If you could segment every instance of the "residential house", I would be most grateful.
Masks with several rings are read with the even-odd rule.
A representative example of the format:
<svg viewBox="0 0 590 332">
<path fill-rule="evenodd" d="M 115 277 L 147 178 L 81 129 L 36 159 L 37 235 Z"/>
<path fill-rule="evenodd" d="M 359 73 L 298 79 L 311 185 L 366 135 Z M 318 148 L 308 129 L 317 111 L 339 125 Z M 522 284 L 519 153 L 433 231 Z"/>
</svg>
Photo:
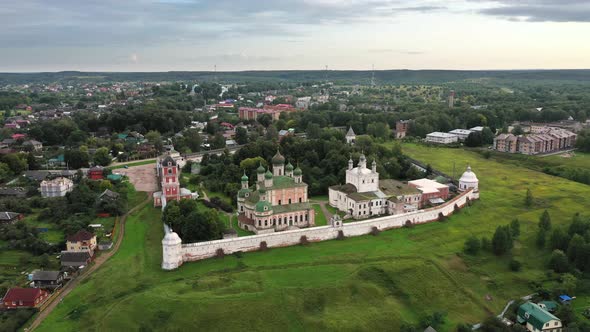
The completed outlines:
<svg viewBox="0 0 590 332">
<path fill-rule="evenodd" d="M 33 284 L 35 288 L 52 289 L 58 288 L 63 284 L 65 276 L 64 272 L 60 271 L 34 271 L 32 278 Z"/>
<path fill-rule="evenodd" d="M 72 191 L 74 187 L 73 181 L 67 178 L 60 177 L 50 180 L 43 180 L 40 184 L 40 190 L 42 197 L 48 198 L 49 197 L 64 197 L 67 193 Z"/>
<path fill-rule="evenodd" d="M 530 302 L 526 302 L 519 307 L 517 313 L 517 322 L 524 325 L 527 330 L 533 332 L 543 331 L 550 332 L 560 332 L 564 329 L 561 320 L 541 307 L 537 304 Z"/>
<path fill-rule="evenodd" d="M 7 291 L 2 301 L 5 307 L 9 309 L 24 308 L 34 308 L 39 306 L 48 298 L 49 294 L 48 292 L 42 289 L 38 288 L 12 288 Z"/>
<path fill-rule="evenodd" d="M 14 212 L 0 212 L 0 224 L 4 225 L 7 224 L 13 224 L 20 220 L 24 218 L 23 214 Z"/>
<path fill-rule="evenodd" d="M 103 167 L 99 166 L 94 166 L 89 169 L 87 173 L 88 178 L 92 180 L 102 180 L 104 177 L 104 171 Z"/>
<path fill-rule="evenodd" d="M 300 97 L 302 98 L 298 98 L 295 104 L 295 107 L 299 109 L 306 110 L 310 107 L 311 101 L 311 97 Z"/>
<path fill-rule="evenodd" d="M 464 141 L 472 132 L 471 130 L 463 129 L 456 129 L 449 132 L 449 133 L 457 136 L 459 140 Z"/>
<path fill-rule="evenodd" d="M 67 252 L 78 252 L 82 251 L 85 252 L 89 252 L 91 256 L 92 256 L 97 245 L 97 240 L 96 235 L 85 230 L 81 230 L 73 235 L 67 237 L 66 248 Z"/>
<path fill-rule="evenodd" d="M 77 252 L 71 251 L 62 251 L 60 258 L 62 267 L 74 268 L 78 268 L 82 266 L 87 265 L 91 260 L 91 254 L 87 251 L 81 251 Z"/>
<path fill-rule="evenodd" d="M 28 148 L 29 148 L 33 151 L 41 151 L 43 147 L 43 145 L 41 142 L 34 140 L 28 140 L 23 143 L 23 147 Z"/>
<path fill-rule="evenodd" d="M 121 194 L 112 191 L 108 189 L 107 188 L 104 192 L 99 195 L 98 199 L 102 201 L 105 200 L 114 201 L 119 199 L 120 195 Z"/>
</svg>

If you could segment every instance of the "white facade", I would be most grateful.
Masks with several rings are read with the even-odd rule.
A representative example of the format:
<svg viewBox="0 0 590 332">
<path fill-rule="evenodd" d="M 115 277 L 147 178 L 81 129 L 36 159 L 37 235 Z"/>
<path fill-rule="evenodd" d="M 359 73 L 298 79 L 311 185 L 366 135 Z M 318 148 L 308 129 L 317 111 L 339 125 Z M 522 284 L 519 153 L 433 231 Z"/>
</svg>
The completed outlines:
<svg viewBox="0 0 590 332">
<path fill-rule="evenodd" d="M 466 172 L 465 171 L 459 181 L 459 191 L 465 191 L 471 189 L 473 189 L 473 191 L 477 192 L 479 191 L 478 184 L 478 179 L 475 173 L 473 172 L 472 171 L 470 166 L 468 166 Z"/>
<path fill-rule="evenodd" d="M 309 108 L 311 101 L 311 97 L 302 97 L 297 99 L 296 104 L 295 103 L 296 108 L 303 109 L 305 110 Z"/>
<path fill-rule="evenodd" d="M 40 185 L 40 189 L 42 197 L 64 197 L 67 193 L 72 191 L 74 187 L 73 181 L 67 178 L 60 177 L 52 180 L 46 180 L 42 181 Z"/>
<path fill-rule="evenodd" d="M 376 170 L 376 165 L 374 161 L 372 169 L 368 169 L 366 166 L 366 157 L 362 153 L 359 160 L 358 166 L 352 169 L 352 165 L 351 160 L 349 162 L 349 167 L 346 172 L 346 183 L 354 185 L 357 189 L 358 192 L 373 192 L 379 190 L 379 174 Z"/>
<path fill-rule="evenodd" d="M 449 132 L 449 133 L 457 136 L 459 140 L 465 140 L 472 132 L 471 130 L 463 129 L 456 129 Z"/>
<path fill-rule="evenodd" d="M 426 138 L 426 142 L 441 144 L 449 144 L 458 142 L 458 136 L 453 134 L 440 132 L 435 132 L 428 134 Z"/>
<path fill-rule="evenodd" d="M 165 225 L 165 235 L 162 241 L 163 255 L 162 265 L 162 269 L 167 270 L 172 270 L 178 268 L 183 263 L 182 256 L 182 247 L 181 240 L 177 233 L 174 232 Z"/>
<path fill-rule="evenodd" d="M 445 216 L 451 215 L 455 210 L 455 205 L 462 207 L 466 205 L 469 200 L 479 199 L 479 193 L 469 190 L 455 198 L 437 207 L 433 208 L 351 223 L 334 222 L 332 225 L 280 232 L 204 242 L 199 243 L 183 244 L 178 250 L 178 239 L 172 235 L 167 234 L 163 241 L 163 258 L 162 267 L 166 269 L 173 269 L 179 266 L 184 262 L 195 261 L 214 257 L 220 249 L 225 255 L 240 251 L 245 252 L 259 250 L 263 241 L 268 248 L 289 246 L 301 243 L 302 236 L 306 237 L 307 241 L 313 242 L 337 239 L 340 233 L 347 237 L 359 236 L 369 234 L 373 229 L 384 230 L 402 227 L 408 225 L 415 225 L 438 221 L 440 212 Z"/>
<path fill-rule="evenodd" d="M 350 127 L 345 137 L 347 144 L 354 144 L 356 140 L 356 135 L 352 128 L 353 127 Z"/>
</svg>

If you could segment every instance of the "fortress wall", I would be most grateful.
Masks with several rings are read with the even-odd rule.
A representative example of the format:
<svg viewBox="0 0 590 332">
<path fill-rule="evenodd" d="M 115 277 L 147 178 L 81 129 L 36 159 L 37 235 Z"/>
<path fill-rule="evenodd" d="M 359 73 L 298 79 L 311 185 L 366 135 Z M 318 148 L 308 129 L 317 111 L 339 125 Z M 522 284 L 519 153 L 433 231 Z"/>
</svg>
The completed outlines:
<svg viewBox="0 0 590 332">
<path fill-rule="evenodd" d="M 366 235 L 370 233 L 374 227 L 381 230 L 403 227 L 409 221 L 414 225 L 437 221 L 441 212 L 445 217 L 453 214 L 455 205 L 461 208 L 466 204 L 468 198 L 472 200 L 479 198 L 479 193 L 469 190 L 440 206 L 408 213 L 383 217 L 357 222 L 348 223 L 338 226 L 325 226 L 257 235 L 181 245 L 182 262 L 196 261 L 207 258 L 214 257 L 219 249 L 223 250 L 224 254 L 229 254 L 240 251 L 245 252 L 259 250 L 261 242 L 265 241 L 268 248 L 284 247 L 300 244 L 302 236 L 306 237 L 309 242 L 315 242 L 336 239 L 340 230 L 346 237 Z"/>
</svg>

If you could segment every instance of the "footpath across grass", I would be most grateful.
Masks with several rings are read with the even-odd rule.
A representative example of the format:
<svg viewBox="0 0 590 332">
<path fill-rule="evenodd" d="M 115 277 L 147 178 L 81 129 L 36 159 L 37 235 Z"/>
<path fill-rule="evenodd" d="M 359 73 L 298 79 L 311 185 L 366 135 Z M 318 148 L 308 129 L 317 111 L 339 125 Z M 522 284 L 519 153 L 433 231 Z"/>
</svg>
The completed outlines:
<svg viewBox="0 0 590 332">
<path fill-rule="evenodd" d="M 446 324 L 438 331 L 453 331 L 457 323 L 476 323 L 500 312 L 508 301 L 532 293 L 531 282 L 551 283 L 544 271 L 550 251 L 537 249 L 535 243 L 538 219 L 544 209 L 548 209 L 554 227 L 564 227 L 576 211 L 585 213 L 590 205 L 590 186 L 577 183 L 531 170 L 484 159 L 479 153 L 460 150 L 407 145 L 404 152 L 447 173 L 452 171 L 454 161 L 458 170 L 470 164 L 480 180 L 481 200 L 442 222 L 383 232 L 379 234 L 269 250 L 189 263 L 174 271 L 161 271 L 161 243 L 163 232 L 159 210 L 148 205 L 127 219 L 125 238 L 119 252 L 83 284 L 72 292 L 42 324 L 37 331 L 91 331 L 191 330 L 198 326 L 199 330 L 249 331 L 264 330 L 398 330 L 404 322 L 417 323 L 426 315 L 438 311 L 446 313 Z M 521 221 L 521 234 L 511 255 L 497 257 L 489 253 L 467 256 L 461 253 L 465 239 L 472 235 L 491 238 L 497 226 L 507 224 L 516 217 Z M 523 207 L 527 187 L 533 192 L 536 201 L 531 209 Z M 523 263 L 519 273 L 510 271 L 508 264 L 513 257 Z"/>
</svg>

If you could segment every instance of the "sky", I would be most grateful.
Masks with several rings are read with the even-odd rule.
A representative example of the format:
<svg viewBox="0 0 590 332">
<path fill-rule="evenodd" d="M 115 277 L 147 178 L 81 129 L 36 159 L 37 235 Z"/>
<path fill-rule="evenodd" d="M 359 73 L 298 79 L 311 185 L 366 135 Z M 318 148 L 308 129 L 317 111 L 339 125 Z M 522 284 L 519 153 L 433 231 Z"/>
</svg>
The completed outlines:
<svg viewBox="0 0 590 332">
<path fill-rule="evenodd" d="M 410 69 L 545 69 L 590 68 L 590 0 L 253 0 L 0 0 L 0 72 L 27 72 L 72 70 L 89 71 L 213 71 L 266 70 L 330 70 Z"/>
</svg>

